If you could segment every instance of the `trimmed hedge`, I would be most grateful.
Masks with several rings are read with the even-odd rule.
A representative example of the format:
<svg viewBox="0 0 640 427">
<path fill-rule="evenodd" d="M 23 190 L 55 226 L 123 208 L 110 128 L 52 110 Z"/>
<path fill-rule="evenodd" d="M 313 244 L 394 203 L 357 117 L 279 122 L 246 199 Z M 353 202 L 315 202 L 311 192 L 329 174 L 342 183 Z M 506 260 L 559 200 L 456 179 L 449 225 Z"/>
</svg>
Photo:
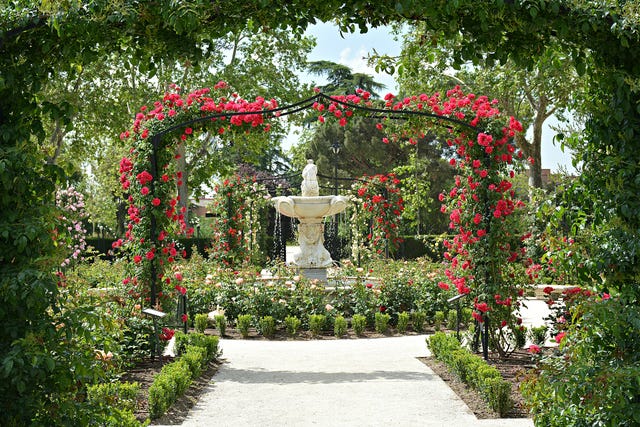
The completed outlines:
<svg viewBox="0 0 640 427">
<path fill-rule="evenodd" d="M 137 397 L 140 390 L 140 385 L 136 382 L 132 383 L 126 382 L 123 383 L 117 382 L 111 383 L 103 383 L 92 385 L 87 388 L 87 399 L 94 408 L 100 408 L 99 413 L 105 417 L 98 420 L 93 420 L 98 424 L 105 427 L 137 427 L 149 425 L 148 421 L 140 423 L 135 417 L 134 412 L 137 408 Z"/>
<path fill-rule="evenodd" d="M 484 359 L 464 349 L 454 335 L 438 332 L 426 339 L 427 345 L 434 357 L 446 364 L 450 371 L 462 381 L 478 391 L 487 402 L 492 410 L 496 412 L 502 417 L 512 408 L 513 403 L 510 396 L 511 390 L 511 383 L 503 379 L 500 373 L 495 367 L 488 365 Z"/>
<path fill-rule="evenodd" d="M 155 378 L 149 390 L 149 410 L 151 419 L 156 419 L 163 415 L 169 408 L 189 387 L 193 379 L 200 376 L 210 361 L 216 358 L 220 353 L 218 347 L 220 337 L 196 333 L 185 334 L 178 331 L 175 335 L 175 344 L 176 354 L 180 356 L 178 360 L 163 367 L 161 371 Z"/>
</svg>

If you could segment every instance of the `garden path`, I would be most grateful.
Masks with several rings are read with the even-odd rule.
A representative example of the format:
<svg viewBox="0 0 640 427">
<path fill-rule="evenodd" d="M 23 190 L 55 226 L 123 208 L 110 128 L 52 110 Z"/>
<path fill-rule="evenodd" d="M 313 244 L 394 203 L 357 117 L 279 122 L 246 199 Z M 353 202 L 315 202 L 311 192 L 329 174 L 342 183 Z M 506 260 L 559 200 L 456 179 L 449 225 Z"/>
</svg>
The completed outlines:
<svg viewBox="0 0 640 427">
<path fill-rule="evenodd" d="M 377 426 L 388 425 L 429 427 L 442 426 L 450 427 L 465 426 L 517 427 L 534 426 L 530 419 L 500 419 L 478 420 L 465 404 L 447 385 L 443 380 L 417 358 L 428 356 L 424 335 L 370 339 L 290 341 L 240 340 L 225 339 L 221 341 L 224 363 L 182 425 L 187 427 L 218 426 Z"/>
</svg>

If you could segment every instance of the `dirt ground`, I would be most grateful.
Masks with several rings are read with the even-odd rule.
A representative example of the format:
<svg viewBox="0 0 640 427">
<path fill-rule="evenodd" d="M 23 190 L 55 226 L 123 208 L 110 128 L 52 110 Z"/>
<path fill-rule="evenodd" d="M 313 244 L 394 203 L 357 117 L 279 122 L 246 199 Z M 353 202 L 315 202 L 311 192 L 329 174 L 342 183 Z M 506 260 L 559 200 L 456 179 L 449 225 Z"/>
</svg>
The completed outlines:
<svg viewBox="0 0 640 427">
<path fill-rule="evenodd" d="M 512 383 L 512 399 L 515 403 L 513 409 L 506 417 L 511 418 L 526 418 L 528 414 L 522 397 L 519 391 L 519 384 L 528 370 L 532 367 L 530 356 L 524 350 L 513 353 L 505 359 L 490 356 L 489 362 L 499 370 L 504 378 Z M 153 420 L 152 424 L 173 425 L 178 425 L 182 423 L 191 409 L 197 402 L 200 395 L 207 387 L 222 362 L 214 360 L 200 378 L 194 380 L 187 392 L 175 403 L 163 417 Z M 453 375 L 449 373 L 445 365 L 432 358 L 419 358 L 447 383 L 452 390 L 462 399 L 479 419 L 498 418 L 498 414 L 490 410 L 486 403 L 478 393 L 461 382 Z M 149 418 L 148 403 L 146 397 L 154 377 L 160 370 L 164 364 L 172 362 L 172 358 L 165 358 L 161 360 L 145 360 L 131 370 L 123 377 L 123 381 L 136 381 L 142 386 L 136 416 L 140 421 Z M 314 339 L 333 340 L 338 338 L 328 333 L 313 337 L 309 331 L 301 331 L 293 338 L 289 336 L 283 331 L 279 331 L 271 340 L 305 340 Z M 392 331 L 386 334 L 380 334 L 374 331 L 365 331 L 363 338 L 376 338 L 398 336 L 402 335 Z M 235 329 L 230 328 L 226 330 L 225 339 L 243 339 Z M 255 340 L 264 340 L 266 339 L 252 329 L 246 339 Z M 350 330 L 342 339 L 359 339 Z M 207 329 L 206 333 L 216 333 L 216 331 Z M 422 333 L 429 333 L 433 331 L 428 330 Z M 408 331 L 405 335 L 415 333 Z"/>
</svg>

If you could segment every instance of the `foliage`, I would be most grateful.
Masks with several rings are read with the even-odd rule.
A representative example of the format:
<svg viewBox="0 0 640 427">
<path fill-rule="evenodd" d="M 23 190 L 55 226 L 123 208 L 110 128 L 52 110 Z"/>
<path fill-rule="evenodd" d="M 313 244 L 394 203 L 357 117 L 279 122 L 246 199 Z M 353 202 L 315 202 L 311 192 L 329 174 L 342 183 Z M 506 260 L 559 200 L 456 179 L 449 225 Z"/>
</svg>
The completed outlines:
<svg viewBox="0 0 640 427">
<path fill-rule="evenodd" d="M 208 327 L 209 323 L 209 319 L 207 314 L 203 313 L 200 313 L 195 315 L 194 326 L 197 332 L 204 333 L 205 329 Z"/>
<path fill-rule="evenodd" d="M 140 385 L 137 383 L 124 383 L 116 382 L 114 383 L 101 383 L 89 386 L 87 389 L 87 400 L 90 404 L 92 408 L 98 409 L 97 413 L 92 416 L 91 423 L 98 423 L 106 427 L 136 427 L 149 425 L 149 419 L 139 423 L 134 413 L 138 405 L 138 396 L 140 392 Z"/>
<path fill-rule="evenodd" d="M 272 338 L 275 334 L 276 327 L 275 320 L 272 316 L 264 316 L 259 319 L 258 324 L 258 330 L 264 337 L 268 338 Z"/>
<path fill-rule="evenodd" d="M 471 294 L 476 311 L 473 316 L 481 322 L 487 321 L 491 311 L 491 317 L 503 328 L 508 325 L 512 330 L 515 326 L 514 309 L 520 290 L 505 274 L 505 266 L 518 260 L 521 255 L 520 237 L 523 233 L 514 214 L 524 204 L 515 198 L 510 179 L 514 176 L 513 164 L 514 158 L 523 156 L 515 147 L 513 138 L 523 127 L 512 117 L 506 121 L 500 120 L 499 111 L 487 98 L 464 94 L 457 88 L 448 92 L 444 108 L 457 112 L 460 118 L 472 116 L 470 123 L 477 125 L 483 122 L 484 130 L 471 137 L 462 135 L 447 141 L 456 151 L 457 157 L 451 159 L 451 164 L 459 168 L 461 175 L 456 177 L 455 185 L 448 194 L 441 194 L 440 200 L 444 202 L 442 211 L 449 214 L 451 230 L 458 232 L 452 241 L 444 241 L 447 251 L 444 255 L 451 267 L 447 270 L 448 283 L 442 282 L 441 287 L 455 286 L 459 294 Z M 505 346 L 502 342 L 502 333 L 493 333 L 493 344 L 502 355 L 505 351 Z"/>
<path fill-rule="evenodd" d="M 374 327 L 377 332 L 383 334 L 387 333 L 389 327 L 389 323 L 391 316 L 386 313 L 379 312 L 375 313 L 374 322 Z"/>
<path fill-rule="evenodd" d="M 513 404 L 511 400 L 511 383 L 503 379 L 497 368 L 489 365 L 480 357 L 462 348 L 459 341 L 453 335 L 437 332 L 427 338 L 427 346 L 435 358 L 445 363 L 448 367 L 459 379 L 480 392 L 485 400 L 489 403 L 491 409 L 497 412 L 500 416 L 504 416 L 511 408 Z"/>
<path fill-rule="evenodd" d="M 546 343 L 548 326 L 543 325 L 541 326 L 534 327 L 529 328 L 528 333 L 529 338 L 534 345 L 542 346 Z"/>
<path fill-rule="evenodd" d="M 159 374 L 157 374 L 148 392 L 149 411 L 151 419 L 156 419 L 163 415 L 174 402 L 180 396 L 186 391 L 191 383 L 192 378 L 189 365 L 186 360 L 181 360 L 165 365 Z"/>
<path fill-rule="evenodd" d="M 346 333 L 347 329 L 347 322 L 346 320 L 343 316 L 339 315 L 335 317 L 334 322 L 334 335 L 339 338 L 343 337 Z"/>
<path fill-rule="evenodd" d="M 125 320 L 122 339 L 121 343 L 123 352 L 126 356 L 129 362 L 136 362 L 152 354 L 154 349 L 151 340 L 154 332 L 152 319 L 132 316 Z"/>
<path fill-rule="evenodd" d="M 388 62 L 396 62 L 399 73 L 398 79 L 403 93 L 413 93 L 417 91 L 444 92 L 453 84 L 458 84 L 475 93 L 480 93 L 499 100 L 501 109 L 519 120 L 527 128 L 532 127 L 531 137 L 521 133 L 516 137 L 519 146 L 527 157 L 531 157 L 534 161 L 530 166 L 533 185 L 542 189 L 541 164 L 542 126 L 552 114 L 562 119 L 568 108 L 575 107 L 585 82 L 572 67 L 566 67 L 567 56 L 552 42 L 527 66 L 518 65 L 510 58 L 500 64 L 489 55 L 454 66 L 456 60 L 460 61 L 457 50 L 462 42 L 460 34 L 451 38 L 444 38 L 441 31 L 421 22 L 413 24 L 403 42 L 403 51 L 398 58 L 378 58 L 380 67 Z M 574 108 L 573 115 L 578 114 Z"/>
<path fill-rule="evenodd" d="M 251 263 L 258 264 L 265 260 L 259 245 L 260 223 L 256 218 L 263 214 L 269 198 L 269 194 L 264 186 L 254 181 L 249 177 L 242 177 L 237 174 L 232 177 L 224 179 L 215 189 L 216 195 L 208 208 L 213 216 L 213 234 L 209 256 L 215 258 L 226 267 L 237 267 Z"/>
<path fill-rule="evenodd" d="M 152 420 L 161 417 L 175 401 L 179 397 L 187 390 L 193 379 L 199 376 L 208 363 L 219 355 L 219 337 L 196 333 L 186 334 L 180 332 L 176 333 L 176 352 L 180 356 L 178 360 L 163 366 L 160 373 L 156 375 L 153 382 L 148 391 L 149 410 Z"/>
<path fill-rule="evenodd" d="M 456 329 L 459 323 L 459 321 L 456 310 L 450 310 L 447 314 L 447 320 L 446 324 L 448 329 L 452 330 Z"/>
<path fill-rule="evenodd" d="M 400 312 L 408 311 L 417 308 L 416 300 L 418 299 L 418 294 L 423 290 L 418 288 L 412 278 L 398 277 L 396 278 L 390 278 L 380 285 L 378 289 L 380 291 L 378 296 L 379 306 L 385 308 L 384 312 L 390 316 L 390 321 L 392 325 L 397 324 Z"/>
<path fill-rule="evenodd" d="M 558 351 L 539 361 L 537 368 L 522 385 L 522 391 L 533 413 L 536 425 L 561 426 L 610 425 L 625 426 L 637 425 L 640 421 L 640 408 L 638 398 L 640 394 L 639 369 L 640 339 L 637 332 L 640 324 L 640 313 L 637 302 L 601 295 L 594 295 L 571 307 L 571 318 L 578 320 L 554 337 L 560 344 Z"/>
<path fill-rule="evenodd" d="M 362 336 L 363 333 L 366 327 L 367 321 L 366 317 L 362 315 L 358 314 L 354 314 L 352 318 L 352 327 L 356 336 Z"/>
<path fill-rule="evenodd" d="M 264 123 L 263 109 L 275 108 L 278 103 L 274 100 L 267 101 L 263 98 L 258 98 L 253 102 L 245 101 L 236 94 L 226 95 L 227 84 L 221 81 L 212 89 L 200 89 L 183 96 L 175 85 L 174 91 L 166 93 L 162 100 L 155 103 L 153 110 L 144 105 L 137 114 L 131 129 L 122 133 L 121 138 L 132 145 L 131 154 L 120 161 L 120 179 L 123 189 L 129 192 L 129 221 L 125 241 L 119 240 L 117 246 L 125 245 L 134 266 L 134 279 L 143 296 L 149 295 L 152 289 L 157 293 L 150 295 L 152 304 L 162 291 L 156 277 L 164 278 L 163 270 L 165 265 L 173 263 L 179 254 L 175 243 L 170 237 L 175 233 L 186 233 L 189 237 L 193 232 L 193 228 L 188 228 L 185 219 L 186 207 L 178 208 L 179 197 L 174 196 L 175 185 L 179 186 L 184 178 L 182 171 L 175 169 L 173 150 L 194 135 L 194 125 L 202 126 L 203 117 L 214 116 L 219 134 L 232 133 L 238 130 L 257 128 L 268 130 L 270 126 Z M 190 121 L 194 124 L 175 129 L 176 125 Z M 171 278 L 165 278 L 165 284 L 171 284 Z M 227 125 L 225 113 L 230 115 Z"/>
<path fill-rule="evenodd" d="M 309 329 L 314 336 L 321 335 L 325 327 L 327 321 L 327 317 L 322 314 L 310 314 L 309 317 Z"/>
<path fill-rule="evenodd" d="M 138 382 L 130 383 L 126 382 L 124 383 L 119 382 L 115 383 L 102 383 L 90 386 L 87 390 L 87 398 L 93 405 L 106 404 L 111 407 L 126 410 L 133 412 L 137 406 L 137 398 L 140 391 L 140 386 Z"/>
<path fill-rule="evenodd" d="M 59 218 L 60 227 L 56 229 L 56 239 L 62 244 L 66 244 L 68 252 L 67 256 L 61 264 L 62 267 L 68 267 L 75 265 L 83 259 L 82 254 L 86 251 L 87 247 L 85 238 L 87 233 L 83 223 L 88 216 L 84 208 L 84 196 L 72 186 L 56 192 L 56 206 L 63 212 Z"/>
<path fill-rule="evenodd" d="M 324 93 L 332 95 L 339 95 L 347 93 L 353 93 L 357 89 L 365 90 L 376 96 L 375 90 L 380 90 L 385 88 L 385 86 L 374 81 L 371 76 L 360 73 L 353 73 L 349 67 L 328 61 L 313 61 L 308 64 L 308 69 L 312 74 L 325 76 L 328 80 L 328 84 L 319 87 Z"/>
<path fill-rule="evenodd" d="M 227 320 L 225 316 L 226 315 L 220 314 L 214 317 L 215 324 L 219 331 L 220 336 L 223 337 L 225 334 L 227 324 Z"/>
<path fill-rule="evenodd" d="M 445 313 L 442 311 L 437 311 L 435 312 L 434 321 L 434 327 L 436 331 L 440 330 L 444 322 L 445 318 Z"/>
<path fill-rule="evenodd" d="M 352 258 L 362 260 L 384 256 L 387 257 L 397 249 L 401 240 L 400 220 L 404 207 L 404 202 L 398 186 L 401 182 L 392 174 L 379 174 L 371 177 L 365 176 L 352 186 L 353 193 L 352 204 L 359 206 L 353 210 L 351 221 L 354 237 L 352 251 Z"/>
<path fill-rule="evenodd" d="M 301 325 L 301 320 L 296 317 L 292 316 L 287 316 L 285 319 L 285 324 L 287 332 L 290 336 L 295 336 L 297 333 Z"/>
<path fill-rule="evenodd" d="M 175 348 L 178 355 L 184 354 L 190 347 L 200 347 L 206 349 L 206 360 L 207 362 L 217 357 L 221 354 L 221 350 L 219 348 L 219 343 L 220 337 L 211 335 L 206 335 L 202 333 L 190 333 L 186 334 L 182 332 L 177 332 L 175 336 Z"/>
<path fill-rule="evenodd" d="M 404 334 L 407 330 L 409 324 L 410 318 L 410 314 L 406 312 L 402 312 L 398 314 L 398 318 L 397 327 L 399 333 Z"/>
<path fill-rule="evenodd" d="M 448 224 L 443 217 L 439 215 L 440 203 L 437 199 L 439 193 L 445 188 L 450 187 L 453 180 L 454 172 L 443 157 L 442 143 L 436 138 L 424 138 L 417 141 L 415 146 L 408 145 L 412 150 L 404 164 L 395 167 L 393 171 L 401 181 L 405 208 L 402 217 L 404 234 L 420 235 L 442 233 L 447 231 Z"/>
<path fill-rule="evenodd" d="M 251 324 L 251 315 L 249 314 L 242 314 L 244 315 L 239 315 L 237 318 L 236 324 L 243 338 L 247 338 L 249 333 L 249 329 Z"/>
<path fill-rule="evenodd" d="M 336 19 L 343 31 L 361 30 L 407 19 L 422 20 L 442 29 L 443 38 L 462 35 L 454 64 L 481 59 L 486 54 L 502 62 L 509 58 L 522 65 L 532 64 L 551 42 L 557 42 L 578 74 L 586 76 L 588 91 L 585 102 L 589 108 L 584 139 L 574 144 L 581 149 L 584 172 L 581 178 L 589 192 L 582 205 L 591 209 L 598 225 L 602 219 L 617 218 L 625 237 L 618 243 L 636 242 L 640 223 L 639 155 L 636 145 L 640 122 L 638 81 L 640 46 L 636 3 L 630 2 L 510 2 L 500 1 L 480 3 L 467 0 L 451 2 L 335 2 L 292 2 L 285 11 L 268 3 L 237 3 L 231 12 L 212 13 L 211 3 L 188 0 L 177 10 L 171 2 L 161 2 L 153 7 L 137 1 L 51 2 L 37 3 L 17 0 L 0 8 L 0 144 L 0 180 L 3 184 L 2 209 L 0 259 L 6 262 L 1 278 L 0 319 L 3 325 L 2 345 L 3 386 L 0 395 L 13 399 L 3 415 L 22 424 L 34 421 L 37 407 L 51 407 L 51 396 L 58 396 L 76 380 L 61 381 L 57 374 L 65 377 L 76 372 L 74 359 L 61 357 L 54 374 L 40 363 L 58 350 L 59 335 L 55 332 L 52 311 L 58 308 L 56 282 L 50 273 L 55 260 L 51 232 L 54 222 L 52 209 L 55 177 L 35 146 L 43 141 L 46 120 L 59 117 L 62 123 L 71 123 L 72 113 L 64 102 L 58 105 L 41 96 L 41 89 L 53 71 L 72 73 L 78 64 L 91 64 L 111 52 L 129 54 L 128 66 L 155 73 L 161 57 L 180 58 L 198 62 L 210 48 L 208 41 L 231 30 L 247 27 L 291 29 L 299 35 L 309 23 Z M 638 294 L 637 277 L 640 265 L 637 261 L 614 274 L 611 285 L 632 296 Z M 599 260 L 606 260 L 618 252 L 631 259 L 635 246 L 604 246 Z M 12 367 L 17 360 L 32 364 L 35 355 L 37 363 L 28 372 Z M 33 336 L 42 346 L 27 345 Z M 81 417 L 75 417 L 73 423 L 82 423 Z M 40 354 L 41 346 L 50 351 Z"/>
<path fill-rule="evenodd" d="M 416 311 L 411 313 L 413 329 L 417 332 L 420 333 L 424 331 L 424 323 L 426 319 L 426 313 L 420 311 Z"/>
</svg>

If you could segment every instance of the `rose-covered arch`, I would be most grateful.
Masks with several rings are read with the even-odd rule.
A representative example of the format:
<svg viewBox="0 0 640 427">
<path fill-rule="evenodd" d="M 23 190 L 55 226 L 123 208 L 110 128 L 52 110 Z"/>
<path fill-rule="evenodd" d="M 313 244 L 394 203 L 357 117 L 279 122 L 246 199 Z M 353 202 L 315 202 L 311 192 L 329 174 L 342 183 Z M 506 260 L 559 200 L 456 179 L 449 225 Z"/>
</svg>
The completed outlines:
<svg viewBox="0 0 640 427">
<path fill-rule="evenodd" d="M 450 163 L 460 171 L 454 188 L 447 194 L 441 195 L 442 211 L 450 215 L 451 228 L 457 235 L 447 246 L 446 259 L 451 264 L 447 272 L 449 283 L 441 282 L 440 287 L 455 286 L 460 294 L 472 294 L 476 318 L 487 325 L 488 314 L 493 311 L 501 323 L 511 325 L 518 290 L 503 279 L 500 263 L 517 259 L 519 249 L 505 246 L 503 236 L 511 234 L 508 218 L 521 205 L 511 187 L 514 159 L 523 156 L 514 145 L 514 134 L 523 131 L 520 123 L 512 117 L 504 117 L 497 108 L 497 101 L 491 101 L 486 97 L 463 93 L 458 86 L 443 96 L 439 94 L 410 96 L 400 99 L 390 94 L 378 105 L 367 91 L 358 90 L 355 94 L 331 97 L 318 92 L 309 98 L 288 106 L 280 106 L 275 99 L 258 98 L 248 102 L 229 90 L 227 83 L 221 82 L 210 89 L 202 89 L 183 95 L 176 86 L 151 108 L 144 106 L 136 116 L 132 128 L 122 134 L 121 138 L 131 145 L 129 155 L 120 162 L 120 183 L 128 194 L 129 220 L 125 237 L 114 242 L 114 246 L 127 249 L 122 253 L 132 262 L 133 275 L 124 281 L 130 286 L 130 294 L 137 298 L 146 298 L 152 306 L 162 306 L 163 287 L 185 294 L 179 274 L 169 277 L 166 267 L 183 255 L 172 238 L 179 233 L 189 235 L 194 231 L 185 225 L 184 212 L 178 210 L 177 186 L 183 178 L 174 166 L 177 146 L 203 131 L 212 129 L 222 136 L 240 132 L 264 132 L 270 129 L 270 121 L 281 116 L 311 108 L 317 111 L 319 123 L 335 119 L 344 127 L 355 113 L 380 119 L 377 127 L 387 133 L 382 143 L 415 143 L 432 127 L 445 127 L 449 134 L 447 142 L 457 153 Z"/>
</svg>

